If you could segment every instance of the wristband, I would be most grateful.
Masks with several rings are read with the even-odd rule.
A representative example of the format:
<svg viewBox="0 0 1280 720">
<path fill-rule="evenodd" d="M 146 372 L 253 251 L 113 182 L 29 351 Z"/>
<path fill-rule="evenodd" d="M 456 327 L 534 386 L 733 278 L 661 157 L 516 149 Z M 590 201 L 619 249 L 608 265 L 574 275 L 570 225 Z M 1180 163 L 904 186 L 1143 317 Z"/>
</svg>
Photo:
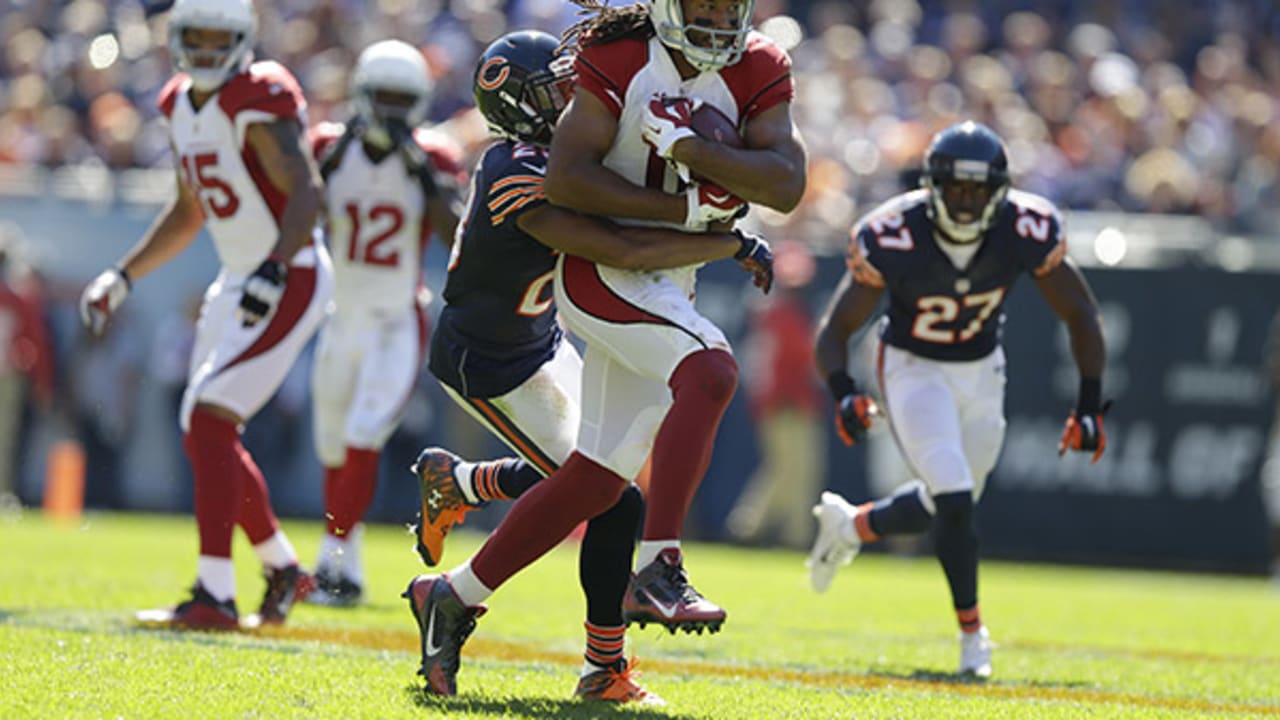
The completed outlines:
<svg viewBox="0 0 1280 720">
<path fill-rule="evenodd" d="M 1101 407 L 1101 383 L 1100 378 L 1090 378 L 1082 377 L 1080 381 L 1076 411 L 1080 415 L 1090 415 L 1097 414 Z"/>
<path fill-rule="evenodd" d="M 132 280 L 128 273 L 123 266 L 118 266 L 114 268 L 118 275 L 123 279 L 128 290 L 132 290 Z"/>
<path fill-rule="evenodd" d="M 844 370 L 836 370 L 829 374 L 827 378 L 827 385 L 834 399 L 838 402 L 847 396 L 857 394 L 858 390 L 856 383 Z"/>
</svg>

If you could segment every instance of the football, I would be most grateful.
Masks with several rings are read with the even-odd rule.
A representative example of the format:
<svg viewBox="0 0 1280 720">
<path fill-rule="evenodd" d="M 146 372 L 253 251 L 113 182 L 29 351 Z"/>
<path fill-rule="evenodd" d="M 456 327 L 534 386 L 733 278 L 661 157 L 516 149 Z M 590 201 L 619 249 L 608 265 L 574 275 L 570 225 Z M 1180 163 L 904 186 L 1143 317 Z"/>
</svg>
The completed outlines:
<svg viewBox="0 0 1280 720">
<path fill-rule="evenodd" d="M 742 148 L 744 144 L 738 129 L 729 117 L 717 107 L 704 102 L 691 115 L 691 127 L 698 136 L 708 140 L 736 148 Z"/>
</svg>

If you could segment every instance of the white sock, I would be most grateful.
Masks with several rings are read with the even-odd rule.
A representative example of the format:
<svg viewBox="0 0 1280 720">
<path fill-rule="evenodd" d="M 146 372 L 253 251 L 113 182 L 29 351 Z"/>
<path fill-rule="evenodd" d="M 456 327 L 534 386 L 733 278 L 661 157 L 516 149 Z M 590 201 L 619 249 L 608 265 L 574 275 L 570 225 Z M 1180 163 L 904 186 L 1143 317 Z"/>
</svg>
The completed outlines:
<svg viewBox="0 0 1280 720">
<path fill-rule="evenodd" d="M 477 505 L 481 504 L 481 500 L 475 491 L 472 479 L 473 473 L 476 463 L 468 462 L 460 462 L 454 466 L 454 476 L 464 497 L 469 504 L 473 505 Z"/>
<path fill-rule="evenodd" d="M 603 666 L 597 665 L 588 660 L 584 662 L 583 667 L 580 672 L 580 678 L 585 677 L 592 674 L 607 669 Z"/>
<path fill-rule="evenodd" d="M 661 551 L 668 548 L 673 548 L 680 550 L 681 546 L 680 541 L 676 539 L 669 539 L 667 540 L 642 540 L 639 544 L 635 567 L 637 571 L 645 567 L 650 563 L 653 562 Z"/>
<path fill-rule="evenodd" d="M 363 585 L 362 540 L 364 529 L 363 523 L 358 523 L 345 536 L 339 537 L 327 533 L 322 536 L 316 567 L 317 573 L 324 571 L 331 574 L 335 574 L 359 585 Z"/>
<path fill-rule="evenodd" d="M 282 530 L 278 531 L 266 540 L 252 547 L 265 567 L 272 569 L 281 569 L 297 563 L 297 556 L 295 550 Z"/>
<path fill-rule="evenodd" d="M 484 585 L 474 573 L 469 559 L 462 565 L 446 573 L 446 577 L 452 588 L 464 605 L 472 607 L 480 605 L 493 594 L 493 590 Z"/>
<path fill-rule="evenodd" d="M 323 570 L 333 572 L 340 571 L 343 566 L 345 557 L 347 553 L 347 544 L 346 540 L 327 533 L 322 536 L 317 556 L 316 569 L 317 573 Z"/>
<path fill-rule="evenodd" d="M 198 559 L 198 580 L 205 590 L 217 600 L 221 602 L 234 599 L 235 593 L 235 584 L 234 567 L 231 558 L 200 555 Z"/>
</svg>

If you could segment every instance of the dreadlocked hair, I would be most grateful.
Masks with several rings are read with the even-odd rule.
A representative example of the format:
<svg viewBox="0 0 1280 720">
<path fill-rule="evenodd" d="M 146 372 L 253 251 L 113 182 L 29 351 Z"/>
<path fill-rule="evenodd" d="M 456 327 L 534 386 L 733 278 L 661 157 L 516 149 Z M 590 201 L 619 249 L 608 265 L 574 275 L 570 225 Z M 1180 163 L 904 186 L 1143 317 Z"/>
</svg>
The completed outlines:
<svg viewBox="0 0 1280 720">
<path fill-rule="evenodd" d="M 581 48 L 631 37 L 645 39 L 652 36 L 654 32 L 646 2 L 637 2 L 626 6 L 610 7 L 607 0 L 568 0 L 580 8 L 578 15 L 583 18 L 563 32 L 560 50 L 577 51 Z"/>
</svg>

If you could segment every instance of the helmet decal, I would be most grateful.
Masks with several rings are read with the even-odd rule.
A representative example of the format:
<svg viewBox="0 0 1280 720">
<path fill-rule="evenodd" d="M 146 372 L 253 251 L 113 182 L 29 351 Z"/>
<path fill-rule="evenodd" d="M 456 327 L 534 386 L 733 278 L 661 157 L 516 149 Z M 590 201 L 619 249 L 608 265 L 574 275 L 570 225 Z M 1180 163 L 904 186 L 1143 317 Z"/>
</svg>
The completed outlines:
<svg viewBox="0 0 1280 720">
<path fill-rule="evenodd" d="M 561 52 L 559 39 L 540 31 L 520 31 L 506 34 L 493 42 L 482 54 L 473 79 L 473 90 L 477 106 L 493 134 L 541 145 L 549 145 L 553 128 L 572 94 L 574 78 L 573 56 Z"/>
<path fill-rule="evenodd" d="M 476 85 L 484 90 L 495 90 L 503 84 L 510 77 L 510 68 L 505 57 L 498 56 L 485 61 L 481 66 L 477 74 Z"/>
</svg>

